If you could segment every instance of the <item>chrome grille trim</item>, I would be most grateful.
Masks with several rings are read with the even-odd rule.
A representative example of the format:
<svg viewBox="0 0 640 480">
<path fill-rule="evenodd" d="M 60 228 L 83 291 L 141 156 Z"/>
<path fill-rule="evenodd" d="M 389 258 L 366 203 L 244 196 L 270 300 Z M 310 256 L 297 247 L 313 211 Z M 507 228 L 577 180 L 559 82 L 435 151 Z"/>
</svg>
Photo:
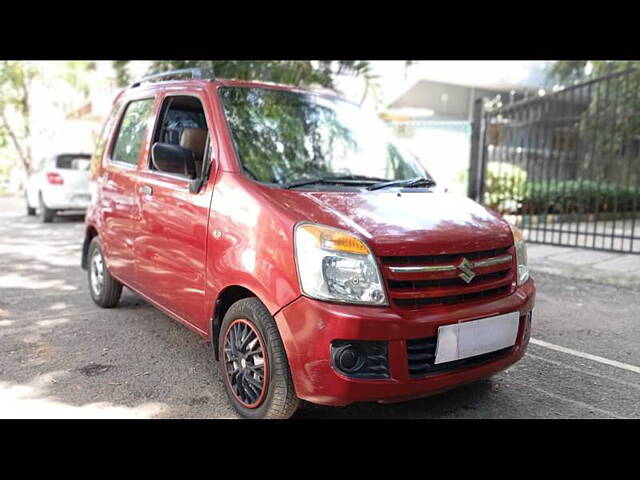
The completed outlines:
<svg viewBox="0 0 640 480">
<path fill-rule="evenodd" d="M 472 262 L 474 268 L 481 267 L 491 266 L 503 263 L 511 262 L 513 259 L 512 255 L 508 254 L 510 255 L 505 255 L 484 260 L 480 260 L 478 261 Z"/>
<path fill-rule="evenodd" d="M 419 266 L 397 267 L 391 266 L 387 267 L 392 273 L 407 273 L 426 272 L 430 272 L 453 271 L 457 269 L 457 265 L 428 265 L 424 266 Z M 513 261 L 513 256 L 510 254 L 472 262 L 473 268 L 491 266 Z"/>
</svg>

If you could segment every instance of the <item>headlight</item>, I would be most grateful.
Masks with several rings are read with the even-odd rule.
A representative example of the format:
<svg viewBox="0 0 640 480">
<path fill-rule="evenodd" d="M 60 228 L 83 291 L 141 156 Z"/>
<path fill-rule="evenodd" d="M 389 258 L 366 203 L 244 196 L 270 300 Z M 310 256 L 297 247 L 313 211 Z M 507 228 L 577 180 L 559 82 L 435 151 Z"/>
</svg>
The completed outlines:
<svg viewBox="0 0 640 480">
<path fill-rule="evenodd" d="M 517 285 L 523 285 L 529 277 L 529 273 L 527 255 L 527 251 L 523 233 L 520 229 L 510 224 L 513 234 L 516 253 L 517 267 Z"/>
<path fill-rule="evenodd" d="M 372 305 L 387 305 L 386 297 L 376 260 L 365 243 L 347 232 L 337 229 L 314 224 L 302 223 L 295 227 L 295 246 L 296 260 L 302 292 L 307 296 L 318 299 Z"/>
</svg>

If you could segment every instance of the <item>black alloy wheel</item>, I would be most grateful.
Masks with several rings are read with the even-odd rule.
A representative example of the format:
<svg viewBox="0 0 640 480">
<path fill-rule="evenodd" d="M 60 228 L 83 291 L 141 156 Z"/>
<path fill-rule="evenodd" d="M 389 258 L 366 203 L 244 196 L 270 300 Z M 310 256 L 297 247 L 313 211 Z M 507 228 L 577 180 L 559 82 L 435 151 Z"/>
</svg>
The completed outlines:
<svg viewBox="0 0 640 480">
<path fill-rule="evenodd" d="M 267 389 L 268 369 L 267 358 L 265 354 L 264 343 L 259 333 L 247 319 L 236 319 L 229 326 L 225 333 L 224 346 L 224 357 L 225 369 L 231 390 L 236 399 L 246 408 L 257 408 L 264 399 Z"/>
</svg>

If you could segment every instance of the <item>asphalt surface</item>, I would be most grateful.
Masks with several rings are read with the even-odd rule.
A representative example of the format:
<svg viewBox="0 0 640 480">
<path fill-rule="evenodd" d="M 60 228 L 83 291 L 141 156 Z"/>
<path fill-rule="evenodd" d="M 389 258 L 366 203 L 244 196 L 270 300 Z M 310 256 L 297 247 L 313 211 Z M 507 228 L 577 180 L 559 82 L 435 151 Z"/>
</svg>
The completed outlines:
<svg viewBox="0 0 640 480">
<path fill-rule="evenodd" d="M 43 224 L 35 217 L 27 217 L 21 200 L 0 198 L 0 417 L 37 418 L 234 418 L 207 344 L 202 338 L 144 302 L 140 297 L 125 288 L 119 307 L 106 311 L 95 306 L 89 297 L 86 274 L 79 266 L 83 227 L 83 217 L 58 218 L 51 224 Z M 640 418 L 640 344 L 639 291 L 540 273 L 534 275 L 539 288 L 532 332 L 534 339 L 567 349 L 569 353 L 532 343 L 523 360 L 490 380 L 419 400 L 389 405 L 365 403 L 339 408 L 308 406 L 295 414 L 294 418 Z M 583 358 L 582 354 L 594 355 L 602 359 Z"/>
</svg>

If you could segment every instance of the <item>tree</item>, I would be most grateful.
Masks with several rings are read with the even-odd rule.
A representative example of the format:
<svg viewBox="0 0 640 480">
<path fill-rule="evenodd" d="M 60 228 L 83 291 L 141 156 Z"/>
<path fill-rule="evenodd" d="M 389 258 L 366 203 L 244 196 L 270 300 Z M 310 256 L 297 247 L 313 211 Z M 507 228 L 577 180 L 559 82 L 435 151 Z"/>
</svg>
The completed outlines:
<svg viewBox="0 0 640 480">
<path fill-rule="evenodd" d="M 217 77 L 244 80 L 256 80 L 300 86 L 319 85 L 326 88 L 334 88 L 336 75 L 353 75 L 364 79 L 365 85 L 362 101 L 370 91 L 376 87 L 375 81 L 376 77 L 371 71 L 370 62 L 358 60 L 338 61 L 298 61 L 276 60 L 214 60 L 204 61 L 182 60 L 153 61 L 147 74 L 173 70 L 191 68 L 202 68 L 208 70 Z M 114 61 L 113 65 L 119 86 L 124 87 L 131 81 L 127 72 L 127 61 Z"/>
<path fill-rule="evenodd" d="M 125 60 L 126 61 L 113 61 L 112 65 L 116 75 L 116 82 L 119 87 L 125 87 L 130 83 L 130 79 L 129 75 L 127 71 L 127 64 L 130 62 Z"/>
<path fill-rule="evenodd" d="M 636 113 L 640 107 L 640 61 L 582 61 L 559 61 L 554 63 L 549 71 L 549 78 L 565 83 L 574 83 L 606 76 L 604 79 L 584 85 L 576 85 L 574 94 L 568 98 L 576 97 L 588 99 L 588 106 L 581 115 L 579 120 L 574 127 L 586 148 L 580 151 L 582 171 L 595 175 L 598 179 L 625 183 L 640 177 L 640 168 L 637 162 L 629 163 L 629 157 L 633 156 L 640 134 L 640 118 Z"/>
<path fill-rule="evenodd" d="M 640 67 L 640 61 L 604 61 L 600 60 L 596 61 L 584 60 L 561 60 L 553 63 L 549 69 L 548 74 L 548 79 L 558 81 L 561 83 L 573 83 L 586 80 L 590 77 L 596 77 L 623 70 Z"/>
<path fill-rule="evenodd" d="M 65 69 L 64 76 L 64 80 L 75 89 L 80 92 L 86 98 L 88 97 L 92 86 L 89 77 L 89 73 L 95 70 L 96 66 L 95 62 L 79 61 L 67 61 L 64 65 Z"/>
<path fill-rule="evenodd" d="M 586 69 L 588 61 L 584 60 L 563 60 L 554 62 L 550 67 L 547 75 L 550 80 L 554 80 L 563 83 L 577 81 L 584 79 L 587 76 Z"/>
<path fill-rule="evenodd" d="M 30 115 L 31 109 L 29 90 L 32 81 L 36 74 L 36 69 L 25 62 L 15 61 L 1 61 L 0 66 L 0 145 L 10 144 L 14 148 L 23 167 L 27 174 L 31 173 L 33 166 L 30 143 L 31 129 Z"/>
</svg>

